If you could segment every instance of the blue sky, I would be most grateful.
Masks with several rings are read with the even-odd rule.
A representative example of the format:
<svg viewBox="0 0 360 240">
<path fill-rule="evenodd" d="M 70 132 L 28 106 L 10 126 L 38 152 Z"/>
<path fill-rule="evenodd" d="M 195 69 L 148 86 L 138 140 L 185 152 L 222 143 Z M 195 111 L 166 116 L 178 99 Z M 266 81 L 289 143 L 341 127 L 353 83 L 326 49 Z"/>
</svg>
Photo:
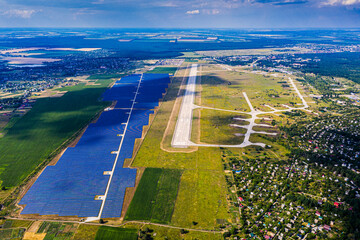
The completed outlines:
<svg viewBox="0 0 360 240">
<path fill-rule="evenodd" d="M 134 27 L 187 28 L 315 28 L 321 27 L 348 28 L 360 27 L 360 0 L 0 0 L 0 27 L 111 27 L 130 28 Z"/>
</svg>

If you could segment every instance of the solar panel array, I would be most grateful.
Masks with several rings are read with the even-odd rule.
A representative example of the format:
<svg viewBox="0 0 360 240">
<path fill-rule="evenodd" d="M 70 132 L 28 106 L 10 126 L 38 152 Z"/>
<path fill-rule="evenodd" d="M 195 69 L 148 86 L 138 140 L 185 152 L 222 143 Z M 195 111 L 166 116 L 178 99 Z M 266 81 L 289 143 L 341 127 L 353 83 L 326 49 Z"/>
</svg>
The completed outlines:
<svg viewBox="0 0 360 240">
<path fill-rule="evenodd" d="M 32 214 L 49 215 L 56 214 L 60 216 L 98 217 L 103 200 L 95 200 L 95 196 L 104 196 L 111 176 L 106 173 L 114 169 L 101 216 L 103 218 L 120 217 L 126 188 L 135 186 L 136 169 L 122 168 L 125 159 L 132 157 L 135 139 L 142 137 L 142 127 L 148 124 L 150 115 L 158 104 L 164 93 L 170 81 L 168 74 L 139 74 L 125 77 L 116 82 L 114 86 L 106 91 L 103 96 L 103 101 L 117 101 L 115 108 L 111 110 L 103 112 L 96 123 L 90 124 L 77 144 L 74 148 L 68 148 L 55 166 L 48 166 L 20 202 L 19 205 L 26 205 L 21 214 Z M 119 152 L 112 155 L 113 151 Z M 116 167 L 114 165 L 117 157 Z"/>
</svg>

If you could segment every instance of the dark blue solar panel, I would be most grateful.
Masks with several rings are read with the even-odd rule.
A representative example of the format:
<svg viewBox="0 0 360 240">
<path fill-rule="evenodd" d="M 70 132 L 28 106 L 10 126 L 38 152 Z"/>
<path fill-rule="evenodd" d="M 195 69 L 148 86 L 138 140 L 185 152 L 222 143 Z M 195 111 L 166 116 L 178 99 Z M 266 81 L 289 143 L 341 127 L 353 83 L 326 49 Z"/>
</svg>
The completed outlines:
<svg viewBox="0 0 360 240">
<path fill-rule="evenodd" d="M 95 195 L 104 195 L 110 176 L 104 175 L 104 171 L 111 171 L 117 155 L 110 152 L 118 150 L 121 140 L 122 143 L 118 158 L 101 217 L 105 218 L 120 217 L 126 188 L 135 186 L 136 169 L 130 169 L 122 168 L 125 159 L 132 157 L 136 137 L 141 139 L 143 127 L 149 123 L 149 115 L 153 113 L 152 109 L 158 105 L 158 101 L 162 98 L 170 81 L 169 76 L 165 74 L 145 74 L 143 75 L 131 75 L 116 82 L 114 86 L 106 91 L 103 96 L 104 101 L 117 101 L 115 109 L 103 112 L 95 123 L 90 124 L 77 144 L 74 148 L 68 148 L 55 166 L 48 166 L 20 202 L 20 204 L 27 204 L 21 214 L 35 214 L 48 215 L 56 214 L 60 216 L 97 217 L 103 200 L 95 200 Z M 129 119 L 125 133 L 126 124 Z"/>
</svg>

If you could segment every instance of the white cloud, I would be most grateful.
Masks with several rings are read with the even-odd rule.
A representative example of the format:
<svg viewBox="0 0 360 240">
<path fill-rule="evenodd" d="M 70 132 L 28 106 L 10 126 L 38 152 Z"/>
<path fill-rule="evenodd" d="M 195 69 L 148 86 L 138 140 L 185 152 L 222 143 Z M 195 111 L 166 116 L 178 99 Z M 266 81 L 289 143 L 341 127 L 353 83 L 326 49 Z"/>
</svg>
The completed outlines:
<svg viewBox="0 0 360 240">
<path fill-rule="evenodd" d="M 204 12 L 205 14 L 212 15 L 216 15 L 220 13 L 221 12 L 217 9 L 206 9 L 201 12 Z"/>
<path fill-rule="evenodd" d="M 6 15 L 10 17 L 17 17 L 26 19 L 31 18 L 31 16 L 35 13 L 39 11 L 33 10 L 24 10 L 16 9 L 12 9 L 3 12 L 3 15 Z"/>
<path fill-rule="evenodd" d="M 360 4 L 360 0 L 328 0 L 322 4 L 327 5 L 329 5 L 333 6 L 338 5 L 348 6 L 353 5 Z"/>
<path fill-rule="evenodd" d="M 191 15 L 197 14 L 201 13 L 200 12 L 197 8 L 196 10 L 190 10 L 185 13 Z"/>
</svg>

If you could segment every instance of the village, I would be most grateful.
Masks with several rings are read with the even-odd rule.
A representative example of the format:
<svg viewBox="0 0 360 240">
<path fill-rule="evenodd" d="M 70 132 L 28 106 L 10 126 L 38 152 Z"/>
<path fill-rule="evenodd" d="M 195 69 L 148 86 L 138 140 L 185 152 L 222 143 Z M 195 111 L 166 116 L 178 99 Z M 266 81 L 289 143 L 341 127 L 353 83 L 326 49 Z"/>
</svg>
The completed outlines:
<svg viewBox="0 0 360 240">
<path fill-rule="evenodd" d="M 295 154 L 287 161 L 262 156 L 253 159 L 235 154 L 227 150 L 223 154 L 222 158 L 225 171 L 227 184 L 231 193 L 228 200 L 232 205 L 232 210 L 237 219 L 239 228 L 236 235 L 244 239 L 248 238 L 273 239 L 320 239 L 331 238 L 332 233 L 341 233 L 345 234 L 352 231 L 350 226 L 339 220 L 339 217 L 350 217 L 355 214 L 352 204 L 352 197 L 360 198 L 359 189 L 352 180 L 325 166 L 305 160 Z"/>
</svg>

